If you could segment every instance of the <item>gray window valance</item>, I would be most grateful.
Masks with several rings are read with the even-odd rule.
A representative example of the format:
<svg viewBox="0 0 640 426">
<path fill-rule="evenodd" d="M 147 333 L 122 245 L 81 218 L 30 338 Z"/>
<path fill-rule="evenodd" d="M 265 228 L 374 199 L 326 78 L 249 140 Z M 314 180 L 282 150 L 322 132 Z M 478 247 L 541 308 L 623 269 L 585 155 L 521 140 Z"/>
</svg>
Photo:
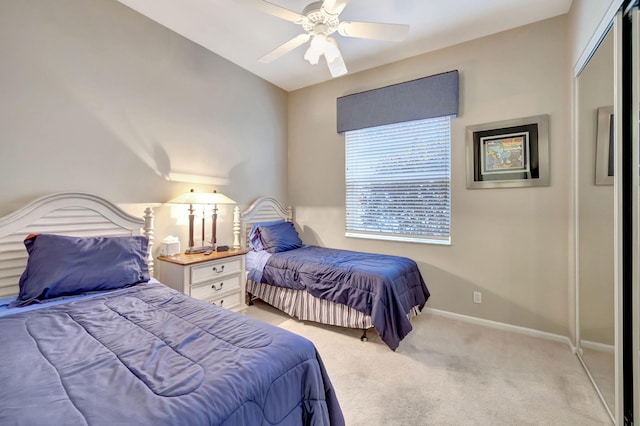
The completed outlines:
<svg viewBox="0 0 640 426">
<path fill-rule="evenodd" d="M 338 133 L 389 124 L 443 116 L 458 115 L 458 96 L 459 92 L 458 79 L 458 70 L 439 74 L 393 85 L 341 97 L 337 99 L 337 129 Z"/>
</svg>

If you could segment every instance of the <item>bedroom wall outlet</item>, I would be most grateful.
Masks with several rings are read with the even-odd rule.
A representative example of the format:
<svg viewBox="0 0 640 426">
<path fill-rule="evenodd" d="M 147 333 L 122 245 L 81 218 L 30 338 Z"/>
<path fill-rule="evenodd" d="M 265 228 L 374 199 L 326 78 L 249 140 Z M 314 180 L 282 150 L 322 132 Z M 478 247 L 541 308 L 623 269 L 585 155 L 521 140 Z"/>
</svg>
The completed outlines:
<svg viewBox="0 0 640 426">
<path fill-rule="evenodd" d="M 477 304 L 483 303 L 482 302 L 482 297 L 481 292 L 473 292 L 473 302 Z"/>
</svg>

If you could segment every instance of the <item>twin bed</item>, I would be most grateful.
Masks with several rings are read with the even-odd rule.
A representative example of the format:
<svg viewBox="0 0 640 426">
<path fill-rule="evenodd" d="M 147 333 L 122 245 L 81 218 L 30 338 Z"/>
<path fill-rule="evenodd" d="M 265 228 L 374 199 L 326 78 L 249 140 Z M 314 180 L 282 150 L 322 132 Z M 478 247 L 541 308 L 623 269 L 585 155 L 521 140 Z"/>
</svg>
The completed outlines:
<svg viewBox="0 0 640 426">
<path fill-rule="evenodd" d="M 147 209 L 143 220 L 129 215 L 101 197 L 74 193 L 46 196 L 0 219 L 0 411 L 0 424 L 33 425 L 45 424 L 262 425 L 343 425 L 344 420 L 333 386 L 313 343 L 297 335 L 179 293 L 153 279 L 153 260 L 149 255 L 154 233 L 152 211 Z M 401 257 L 373 255 L 302 245 L 291 222 L 292 214 L 274 199 L 262 198 L 252 205 L 233 228 L 242 238 L 241 244 L 252 248 L 247 292 L 302 320 L 363 329 L 373 327 L 393 351 L 411 329 L 409 317 L 423 308 L 429 294 L 414 261 Z"/>
<path fill-rule="evenodd" d="M 404 257 L 357 252 L 304 245 L 292 225 L 293 213 L 291 208 L 285 208 L 276 199 L 265 197 L 257 200 L 240 217 L 239 229 L 242 247 L 252 250 L 247 254 L 248 281 L 247 288 L 250 298 L 257 297 L 292 316 L 302 320 L 364 330 L 362 339 L 366 341 L 366 329 L 374 328 L 384 343 L 392 350 L 396 350 L 402 340 L 412 329 L 410 317 L 421 311 L 430 295 L 416 263 L 412 260 Z M 267 239 L 268 249 L 261 247 L 264 243 L 260 237 Z"/>
<path fill-rule="evenodd" d="M 0 300 L 0 424 L 11 425 L 343 425 L 344 420 L 331 383 L 319 355 L 311 342 L 292 333 L 186 296 L 149 278 L 148 262 L 144 260 L 149 241 L 151 216 L 146 222 L 130 216 L 103 199 L 85 194 L 60 194 L 43 198 L 0 220 L 0 292 L 19 295 Z M 145 236 L 139 237 L 141 228 L 145 228 Z"/>
</svg>

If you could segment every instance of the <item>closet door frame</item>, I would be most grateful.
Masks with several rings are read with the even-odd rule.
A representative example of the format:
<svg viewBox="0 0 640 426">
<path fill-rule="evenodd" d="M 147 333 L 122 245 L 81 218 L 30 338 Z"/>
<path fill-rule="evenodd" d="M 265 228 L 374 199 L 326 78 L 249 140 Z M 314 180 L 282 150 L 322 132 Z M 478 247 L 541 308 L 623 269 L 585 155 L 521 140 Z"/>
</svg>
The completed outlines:
<svg viewBox="0 0 640 426">
<path fill-rule="evenodd" d="M 629 129 L 629 138 L 628 145 L 623 150 L 623 156 L 628 154 L 628 161 L 622 166 L 628 170 L 627 176 L 629 188 L 626 193 L 630 214 L 627 226 L 631 232 L 626 233 L 629 240 L 629 280 L 626 284 L 626 295 L 630 298 L 626 306 L 630 311 L 628 315 L 623 318 L 625 325 L 628 329 L 624 342 L 627 360 L 634 374 L 628 376 L 632 377 L 632 382 L 625 385 L 623 390 L 631 395 L 626 395 L 625 421 L 637 424 L 640 413 L 640 13 L 637 0 L 629 3 L 628 18 L 629 24 L 627 42 L 629 46 L 627 70 L 629 76 L 627 90 L 630 95 L 626 107 L 628 114 L 626 125 Z"/>
</svg>

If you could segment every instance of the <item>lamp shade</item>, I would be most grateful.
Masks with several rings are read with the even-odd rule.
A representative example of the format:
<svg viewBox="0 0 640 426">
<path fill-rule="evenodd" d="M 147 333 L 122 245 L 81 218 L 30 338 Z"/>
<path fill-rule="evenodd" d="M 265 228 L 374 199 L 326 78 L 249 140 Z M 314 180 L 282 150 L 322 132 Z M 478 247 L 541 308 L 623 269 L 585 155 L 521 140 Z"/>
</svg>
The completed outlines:
<svg viewBox="0 0 640 426">
<path fill-rule="evenodd" d="M 191 191 L 182 194 L 169 201 L 169 203 L 178 204 L 202 204 L 206 205 L 221 204 L 236 204 L 236 202 L 228 197 L 215 191 L 211 192 L 195 192 L 192 188 Z"/>
<path fill-rule="evenodd" d="M 189 204 L 189 247 L 186 251 L 185 254 L 203 253 L 207 254 L 216 249 L 216 232 L 217 210 L 217 204 L 235 204 L 235 201 L 226 196 L 215 191 L 211 192 L 195 192 L 193 188 L 190 191 L 172 199 L 167 203 L 178 204 Z M 205 220 L 204 213 L 205 209 L 203 206 L 202 225 L 202 247 L 195 247 L 194 236 L 194 205 L 214 205 L 212 215 L 211 245 L 205 245 Z"/>
<path fill-rule="evenodd" d="M 211 193 L 205 193 L 206 197 L 205 197 L 207 201 L 206 204 L 236 204 L 236 202 L 228 197 L 222 194 L 215 191 L 215 190 Z"/>
</svg>

